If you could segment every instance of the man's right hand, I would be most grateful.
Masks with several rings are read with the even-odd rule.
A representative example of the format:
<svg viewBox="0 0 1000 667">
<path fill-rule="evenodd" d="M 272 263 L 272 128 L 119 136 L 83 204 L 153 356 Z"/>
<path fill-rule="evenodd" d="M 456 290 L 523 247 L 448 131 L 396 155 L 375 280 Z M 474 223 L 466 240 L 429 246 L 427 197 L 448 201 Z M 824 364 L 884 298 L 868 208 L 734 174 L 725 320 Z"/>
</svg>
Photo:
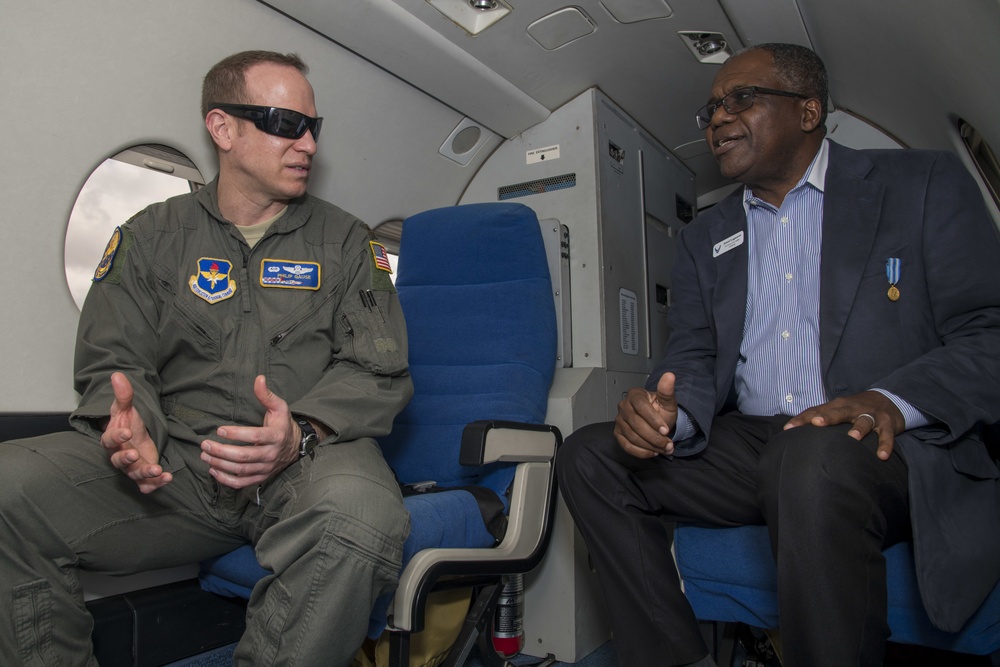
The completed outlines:
<svg viewBox="0 0 1000 667">
<path fill-rule="evenodd" d="M 676 422 L 678 409 L 674 394 L 675 375 L 666 372 L 658 381 L 656 393 L 640 388 L 631 389 L 619 404 L 614 433 L 619 444 L 627 453 L 638 458 L 651 458 L 658 455 L 669 455 L 674 453 L 674 445 L 669 435 Z"/>
<path fill-rule="evenodd" d="M 159 454 L 155 444 L 151 438 L 140 415 L 133 405 L 134 392 L 131 384 L 123 373 L 117 372 L 110 377 L 115 399 L 112 404 L 108 423 L 101 437 L 101 444 L 110 454 L 110 460 L 113 466 L 122 471 L 131 479 L 136 482 L 141 492 L 148 494 L 172 481 L 172 474 L 164 471 L 158 463 Z"/>
</svg>

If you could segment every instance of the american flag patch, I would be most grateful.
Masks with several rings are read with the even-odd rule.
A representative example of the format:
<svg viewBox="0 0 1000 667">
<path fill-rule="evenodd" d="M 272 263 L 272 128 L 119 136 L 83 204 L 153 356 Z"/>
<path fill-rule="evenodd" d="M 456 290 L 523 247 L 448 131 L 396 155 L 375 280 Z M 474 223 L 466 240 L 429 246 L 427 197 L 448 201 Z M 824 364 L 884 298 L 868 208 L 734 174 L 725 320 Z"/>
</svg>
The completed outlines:
<svg viewBox="0 0 1000 667">
<path fill-rule="evenodd" d="M 391 274 L 392 272 L 387 250 L 382 244 L 376 241 L 369 241 L 369 242 L 373 255 L 375 267 Z"/>
</svg>

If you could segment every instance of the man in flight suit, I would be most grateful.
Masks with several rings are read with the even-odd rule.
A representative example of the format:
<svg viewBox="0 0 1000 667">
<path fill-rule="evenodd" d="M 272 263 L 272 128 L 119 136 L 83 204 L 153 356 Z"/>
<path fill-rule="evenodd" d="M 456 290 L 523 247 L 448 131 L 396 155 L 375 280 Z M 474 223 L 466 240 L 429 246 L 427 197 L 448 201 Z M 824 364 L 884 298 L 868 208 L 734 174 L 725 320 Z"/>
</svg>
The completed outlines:
<svg viewBox="0 0 1000 667">
<path fill-rule="evenodd" d="M 998 471 L 981 438 L 981 426 L 1000 421 L 1000 242 L 974 181 L 951 153 L 908 150 L 853 151 L 825 139 L 827 80 L 824 64 L 811 50 L 794 45 L 766 44 L 736 54 L 722 66 L 697 120 L 725 175 L 745 185 L 681 231 L 672 282 L 675 288 L 666 354 L 645 383 L 620 401 L 616 422 L 588 426 L 569 437 L 559 456 L 560 486 L 590 549 L 608 603 L 620 663 L 632 667 L 714 664 L 680 587 L 664 522 L 683 521 L 722 526 L 766 524 L 778 567 L 777 583 L 783 663 L 789 667 L 881 666 L 888 634 L 884 546 L 912 540 L 922 600 L 932 622 L 943 630 L 958 631 L 1000 577 L 1000 489 Z"/>
<path fill-rule="evenodd" d="M 361 220 L 305 192 L 321 126 L 304 63 L 296 56 L 254 50 L 228 57 L 212 68 L 203 82 L 202 112 L 219 159 L 219 177 L 200 191 L 148 207 L 114 232 L 81 314 L 74 379 L 82 400 L 70 419 L 75 431 L 0 445 L 0 651 L 5 665 L 92 665 L 91 618 L 84 605 L 77 570 L 122 574 L 195 562 L 251 542 L 262 565 L 274 573 L 256 585 L 247 610 L 247 629 L 235 653 L 236 664 L 347 665 L 363 639 L 374 600 L 395 586 L 409 521 L 395 480 L 373 438 L 386 434 L 411 395 L 404 322 L 381 243 Z"/>
</svg>

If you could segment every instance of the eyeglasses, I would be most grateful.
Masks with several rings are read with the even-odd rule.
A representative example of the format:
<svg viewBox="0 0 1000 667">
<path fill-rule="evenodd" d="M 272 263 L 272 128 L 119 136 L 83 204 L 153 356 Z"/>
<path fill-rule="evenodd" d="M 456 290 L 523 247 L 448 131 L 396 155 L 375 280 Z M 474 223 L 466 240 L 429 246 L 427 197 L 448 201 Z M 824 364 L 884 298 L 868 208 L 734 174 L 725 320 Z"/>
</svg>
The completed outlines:
<svg viewBox="0 0 1000 667">
<path fill-rule="evenodd" d="M 211 106 L 237 117 L 252 121 L 258 129 L 269 134 L 289 139 L 300 139 L 307 130 L 311 131 L 314 141 L 318 140 L 322 123 L 322 117 L 313 118 L 299 112 L 282 108 L 252 105 L 230 104 L 212 104 Z"/>
<path fill-rule="evenodd" d="M 811 99 L 807 95 L 791 92 L 755 86 L 750 86 L 737 89 L 728 94 L 717 102 L 710 102 L 696 112 L 696 121 L 699 129 L 704 130 L 711 125 L 712 118 L 720 106 L 724 107 L 727 113 L 737 114 L 753 106 L 755 95 L 761 94 L 782 96 L 803 99 Z"/>
</svg>

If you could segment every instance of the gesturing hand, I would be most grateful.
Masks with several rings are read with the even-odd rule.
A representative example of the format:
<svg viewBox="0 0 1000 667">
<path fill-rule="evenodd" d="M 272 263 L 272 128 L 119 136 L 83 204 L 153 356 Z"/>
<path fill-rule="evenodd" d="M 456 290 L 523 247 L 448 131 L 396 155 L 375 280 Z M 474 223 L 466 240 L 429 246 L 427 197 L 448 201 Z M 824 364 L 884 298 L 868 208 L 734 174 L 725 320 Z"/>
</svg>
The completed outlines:
<svg viewBox="0 0 1000 667">
<path fill-rule="evenodd" d="M 656 392 L 650 392 L 642 388 L 632 388 L 619 404 L 614 430 L 619 445 L 629 454 L 638 458 L 650 458 L 661 454 L 670 455 L 674 450 L 674 445 L 668 434 L 676 423 L 677 413 L 677 405 L 674 395 L 675 376 L 671 373 L 665 373 L 658 382 Z"/>
<path fill-rule="evenodd" d="M 288 405 L 283 399 L 269 390 L 264 375 L 258 375 L 254 383 L 254 394 L 266 410 L 262 426 L 249 426 L 227 425 L 219 427 L 216 431 L 220 437 L 247 443 L 246 445 L 229 445 L 210 440 L 203 441 L 201 459 L 210 465 L 209 473 L 222 485 L 236 489 L 261 484 L 298 459 L 298 445 L 302 433 L 292 418 Z"/>
<path fill-rule="evenodd" d="M 155 444 L 150 437 L 143 420 L 133 405 L 134 391 L 129 379 L 122 372 L 116 372 L 111 375 L 111 381 L 114 397 L 110 412 L 110 418 L 101 437 L 101 444 L 110 454 L 110 460 L 113 466 L 122 471 L 131 479 L 136 482 L 141 492 L 147 494 L 169 483 L 172 479 L 171 473 L 165 472 L 159 464 L 159 453 Z"/>
</svg>

